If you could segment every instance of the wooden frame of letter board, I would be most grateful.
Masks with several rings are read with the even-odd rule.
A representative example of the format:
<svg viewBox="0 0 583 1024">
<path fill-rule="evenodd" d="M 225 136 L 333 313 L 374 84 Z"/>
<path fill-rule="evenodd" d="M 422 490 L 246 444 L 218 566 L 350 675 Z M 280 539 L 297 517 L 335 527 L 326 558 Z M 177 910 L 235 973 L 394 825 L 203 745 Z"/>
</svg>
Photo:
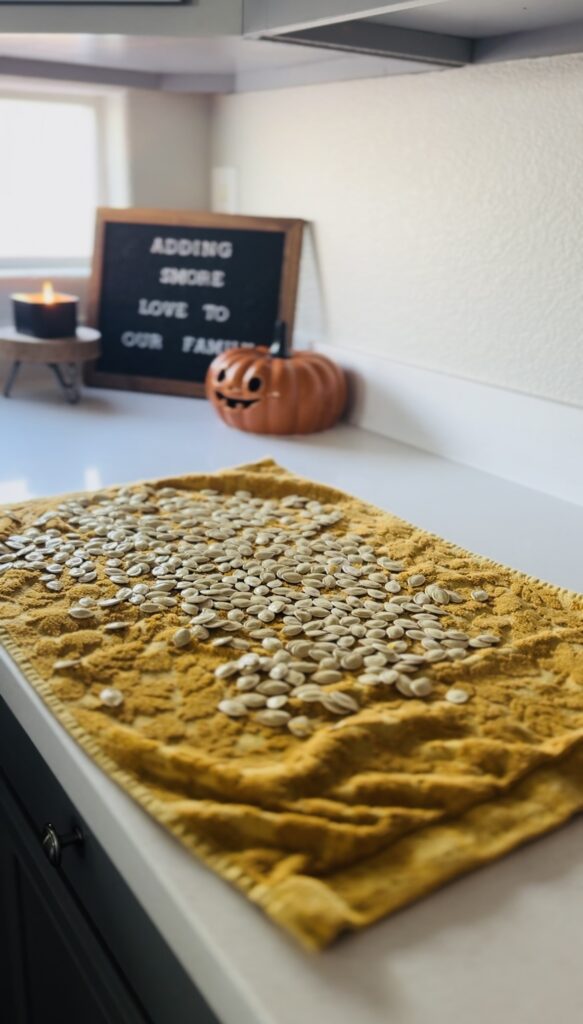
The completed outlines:
<svg viewBox="0 0 583 1024">
<path fill-rule="evenodd" d="M 99 208 L 97 212 L 93 260 L 88 299 L 88 325 L 97 326 L 99 318 L 106 224 L 111 223 L 130 223 L 178 228 L 228 228 L 272 232 L 283 232 L 285 236 L 278 310 L 278 319 L 286 322 L 289 341 L 293 338 L 293 331 L 304 220 L 295 219 L 231 215 L 200 211 L 183 211 L 136 208 Z M 102 373 L 96 369 L 96 362 L 85 364 L 84 379 L 89 386 L 187 396 L 205 397 L 204 383 L 120 374 Z"/>
</svg>

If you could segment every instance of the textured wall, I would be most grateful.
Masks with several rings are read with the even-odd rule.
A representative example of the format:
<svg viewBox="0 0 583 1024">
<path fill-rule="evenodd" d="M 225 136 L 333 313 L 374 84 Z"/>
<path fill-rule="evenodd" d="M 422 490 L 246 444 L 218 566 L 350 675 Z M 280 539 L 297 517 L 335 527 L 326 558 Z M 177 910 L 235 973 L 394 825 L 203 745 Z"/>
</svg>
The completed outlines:
<svg viewBox="0 0 583 1024">
<path fill-rule="evenodd" d="M 238 168 L 241 213 L 300 215 L 312 221 L 322 287 L 318 287 L 311 262 L 303 278 L 298 329 L 344 346 L 583 406 L 583 57 L 559 58 L 217 98 L 213 106 L 213 162 Z"/>
</svg>

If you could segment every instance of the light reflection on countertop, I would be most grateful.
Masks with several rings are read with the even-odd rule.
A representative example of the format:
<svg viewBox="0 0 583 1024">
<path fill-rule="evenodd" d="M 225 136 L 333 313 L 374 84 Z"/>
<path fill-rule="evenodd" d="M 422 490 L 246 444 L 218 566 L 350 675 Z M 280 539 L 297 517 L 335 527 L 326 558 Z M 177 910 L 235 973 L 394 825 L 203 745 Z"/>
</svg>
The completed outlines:
<svg viewBox="0 0 583 1024">
<path fill-rule="evenodd" d="M 35 496 L 30 491 L 28 480 L 25 477 L 20 479 L 12 479 L 0 480 L 0 503 L 20 502 L 28 500 Z"/>
</svg>

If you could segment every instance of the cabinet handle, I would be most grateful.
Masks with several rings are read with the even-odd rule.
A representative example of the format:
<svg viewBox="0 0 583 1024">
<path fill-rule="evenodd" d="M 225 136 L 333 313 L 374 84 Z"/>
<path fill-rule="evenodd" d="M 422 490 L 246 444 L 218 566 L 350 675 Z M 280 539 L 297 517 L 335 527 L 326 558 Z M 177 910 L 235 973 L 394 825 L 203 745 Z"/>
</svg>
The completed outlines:
<svg viewBox="0 0 583 1024">
<path fill-rule="evenodd" d="M 63 847 L 73 845 L 82 845 L 84 841 L 83 835 L 80 829 L 76 827 L 70 832 L 60 836 L 54 826 L 50 823 L 46 823 L 43 827 L 41 838 L 41 845 L 46 856 L 50 863 L 55 867 L 60 866 Z"/>
</svg>

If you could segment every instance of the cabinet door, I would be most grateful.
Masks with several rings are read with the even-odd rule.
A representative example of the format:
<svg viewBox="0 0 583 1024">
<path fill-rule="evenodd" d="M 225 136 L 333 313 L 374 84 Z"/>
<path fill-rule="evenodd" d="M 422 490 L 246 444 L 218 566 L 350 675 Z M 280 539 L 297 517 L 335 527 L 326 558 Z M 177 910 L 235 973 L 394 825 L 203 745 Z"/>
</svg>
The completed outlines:
<svg viewBox="0 0 583 1024">
<path fill-rule="evenodd" d="M 10 906 L 11 936 L 23 910 L 13 895 L 29 876 L 38 883 L 45 897 L 51 892 L 59 906 L 65 906 L 65 922 L 80 920 L 79 929 L 90 936 L 87 958 L 91 967 L 100 953 L 107 966 L 97 973 L 113 976 L 110 988 L 120 977 L 124 986 L 117 981 L 118 1003 L 123 1006 L 125 988 L 136 1005 L 146 1010 L 137 1020 L 147 1019 L 152 1024 L 218 1024 L 217 1019 L 130 889 L 81 815 L 4 701 L 0 698 L 0 845 L 4 850 L 4 866 L 0 868 L 5 887 L 3 896 L 0 880 L 0 1024 L 21 1024 L 21 1018 L 3 1017 L 2 985 L 7 989 L 4 948 L 9 946 L 5 907 Z M 65 847 L 59 869 L 50 866 L 40 848 L 40 833 L 49 819 L 62 835 L 80 827 L 84 844 Z M 12 952 L 15 978 L 22 976 L 26 961 L 19 948 Z M 124 1024 L 134 1024 L 137 1011 L 131 1008 L 123 1018 Z M 91 1018 L 83 1016 L 71 1019 L 71 1024 L 84 1024 Z M 57 1024 L 69 1024 L 69 1019 L 62 1015 Z M 82 953 L 76 940 L 72 953 Z M 118 1016 L 109 1016 L 108 1023 L 118 1021 Z M 13 823 L 9 834 L 5 821 Z"/>
<path fill-rule="evenodd" d="M 1 1019 L 12 1024 L 148 1024 L 148 1019 L 127 989 L 115 966 L 85 917 L 69 894 L 65 885 L 43 854 L 38 837 L 20 808 L 6 782 L 0 773 L 0 994 Z"/>
</svg>

